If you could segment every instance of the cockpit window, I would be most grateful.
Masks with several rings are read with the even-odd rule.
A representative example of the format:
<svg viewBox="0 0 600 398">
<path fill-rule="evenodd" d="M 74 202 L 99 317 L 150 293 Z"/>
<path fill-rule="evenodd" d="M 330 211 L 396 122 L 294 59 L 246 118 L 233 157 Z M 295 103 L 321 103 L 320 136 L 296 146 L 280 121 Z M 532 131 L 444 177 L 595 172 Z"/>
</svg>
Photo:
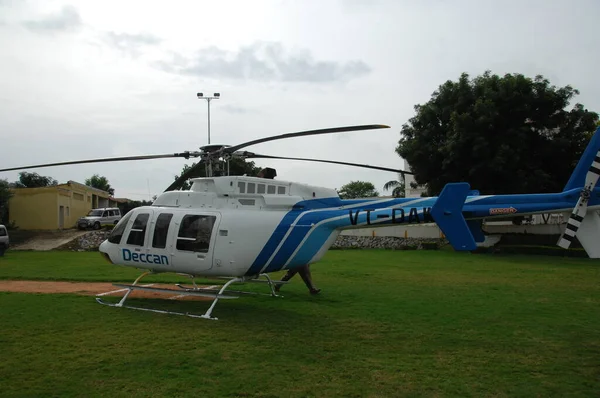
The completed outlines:
<svg viewBox="0 0 600 398">
<path fill-rule="evenodd" d="M 144 244 L 147 224 L 149 219 L 149 213 L 139 213 L 136 218 L 131 228 L 127 242 L 127 244 L 139 246 L 143 246 Z"/>
<path fill-rule="evenodd" d="M 215 216 L 201 215 L 186 215 L 182 220 L 178 235 L 176 246 L 177 250 L 207 253 L 209 248 L 212 232 L 216 218 Z"/>
<path fill-rule="evenodd" d="M 173 214 L 169 213 L 161 213 L 157 218 L 154 231 L 153 240 L 152 246 L 156 248 L 166 248 L 168 233 L 170 224 Z"/>
<path fill-rule="evenodd" d="M 127 224 L 132 214 L 133 213 L 129 212 L 120 220 L 112 231 L 108 238 L 108 242 L 115 244 L 120 244 L 121 239 L 125 230 Z"/>
</svg>

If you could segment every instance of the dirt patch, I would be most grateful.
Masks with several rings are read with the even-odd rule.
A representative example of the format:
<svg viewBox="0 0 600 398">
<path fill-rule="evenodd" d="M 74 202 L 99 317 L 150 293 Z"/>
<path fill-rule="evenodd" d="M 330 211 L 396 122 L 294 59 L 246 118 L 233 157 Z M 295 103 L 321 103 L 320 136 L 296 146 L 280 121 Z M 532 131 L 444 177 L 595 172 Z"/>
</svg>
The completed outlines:
<svg viewBox="0 0 600 398">
<path fill-rule="evenodd" d="M 65 293 L 85 295 L 108 296 L 115 296 L 122 297 L 128 290 L 109 283 L 72 282 L 52 281 L 0 281 L 0 291 L 49 294 Z M 140 284 L 140 286 L 144 286 L 168 289 L 172 289 L 173 293 L 152 292 L 136 290 L 131 293 L 129 298 L 154 298 L 184 300 L 212 300 L 211 298 L 203 297 L 186 296 L 180 295 L 183 291 L 171 284 Z"/>
</svg>

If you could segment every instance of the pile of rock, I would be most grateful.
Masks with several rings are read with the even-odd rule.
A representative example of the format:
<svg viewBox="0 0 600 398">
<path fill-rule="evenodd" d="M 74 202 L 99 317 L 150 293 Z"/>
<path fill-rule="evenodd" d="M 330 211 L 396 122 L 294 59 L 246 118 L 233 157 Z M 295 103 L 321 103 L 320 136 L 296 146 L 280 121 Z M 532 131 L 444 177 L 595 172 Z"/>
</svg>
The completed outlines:
<svg viewBox="0 0 600 398">
<path fill-rule="evenodd" d="M 439 248 L 448 243 L 446 239 L 424 238 L 411 238 L 389 237 L 374 237 L 354 236 L 340 235 L 332 247 L 332 249 L 393 249 L 397 250 L 414 249 L 434 249 Z"/>
<path fill-rule="evenodd" d="M 102 242 L 106 240 L 111 231 L 101 230 L 96 231 L 92 231 L 78 238 L 78 244 L 80 249 L 87 250 L 94 250 L 98 248 Z"/>
</svg>

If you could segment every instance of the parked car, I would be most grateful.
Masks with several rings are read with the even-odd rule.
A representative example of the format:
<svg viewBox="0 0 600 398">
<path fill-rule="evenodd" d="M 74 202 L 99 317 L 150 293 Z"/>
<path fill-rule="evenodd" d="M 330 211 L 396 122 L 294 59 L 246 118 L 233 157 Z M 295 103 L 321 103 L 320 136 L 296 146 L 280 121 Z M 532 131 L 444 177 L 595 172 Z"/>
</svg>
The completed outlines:
<svg viewBox="0 0 600 398">
<path fill-rule="evenodd" d="M 9 236 L 7 228 L 3 225 L 0 224 L 0 257 L 4 255 L 5 251 L 9 248 Z"/>
<path fill-rule="evenodd" d="M 105 225 L 113 225 L 117 223 L 121 218 L 121 213 L 119 208 L 99 208 L 97 209 L 93 209 L 84 217 L 79 218 L 77 222 L 77 227 L 80 229 L 85 229 L 92 228 L 97 230 L 98 229 Z"/>
</svg>

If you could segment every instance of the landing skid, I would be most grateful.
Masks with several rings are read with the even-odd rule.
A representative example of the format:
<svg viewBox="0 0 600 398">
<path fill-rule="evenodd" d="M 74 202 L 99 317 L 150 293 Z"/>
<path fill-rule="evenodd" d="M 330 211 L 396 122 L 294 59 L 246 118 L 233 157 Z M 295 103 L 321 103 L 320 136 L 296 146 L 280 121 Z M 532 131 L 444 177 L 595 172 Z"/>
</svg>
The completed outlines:
<svg viewBox="0 0 600 398">
<path fill-rule="evenodd" d="M 218 320 L 218 318 L 210 316 L 219 299 L 234 299 L 239 298 L 239 296 L 224 294 L 226 289 L 232 284 L 238 282 L 258 282 L 254 277 L 248 278 L 243 277 L 237 278 L 231 278 L 219 289 L 198 287 L 194 280 L 193 283 L 194 288 L 187 288 L 180 284 L 176 284 L 181 290 L 168 289 L 137 285 L 140 280 L 152 272 L 144 272 L 131 285 L 119 284 L 112 285 L 128 290 L 118 303 L 111 303 L 104 301 L 101 297 L 96 297 L 96 301 L 100 304 L 112 307 L 124 308 L 168 314 L 188 316 L 194 318 L 201 318 L 213 320 Z M 172 311 L 163 310 L 125 305 L 125 301 L 133 290 L 147 291 L 161 293 L 170 293 L 176 295 L 182 295 L 212 298 L 213 301 L 207 311 L 202 315 Z M 265 276 L 271 289 L 271 296 L 276 297 L 283 297 L 276 294 L 274 288 L 274 283 L 267 274 L 262 274 L 259 276 Z M 227 293 L 248 294 L 263 294 L 261 293 L 234 291 L 230 291 Z M 277 281 L 276 283 L 287 283 Z"/>
<path fill-rule="evenodd" d="M 240 282 L 263 283 L 268 283 L 271 290 L 271 296 L 276 297 L 283 297 L 275 292 L 275 285 L 284 284 L 290 283 L 287 281 L 273 281 L 268 274 L 259 274 L 257 278 L 245 279 Z M 213 292 L 217 293 L 219 291 L 217 289 L 210 287 L 198 287 L 192 275 L 190 277 L 192 280 L 193 287 L 187 287 L 181 284 L 176 284 L 176 286 L 183 290 L 187 292 Z M 236 294 L 257 295 L 267 295 L 263 293 L 249 292 L 235 290 L 230 290 L 228 291 Z M 266 280 L 255 279 L 262 276 L 265 277 Z M 216 279 L 231 279 L 229 278 L 219 277 Z"/>
</svg>

